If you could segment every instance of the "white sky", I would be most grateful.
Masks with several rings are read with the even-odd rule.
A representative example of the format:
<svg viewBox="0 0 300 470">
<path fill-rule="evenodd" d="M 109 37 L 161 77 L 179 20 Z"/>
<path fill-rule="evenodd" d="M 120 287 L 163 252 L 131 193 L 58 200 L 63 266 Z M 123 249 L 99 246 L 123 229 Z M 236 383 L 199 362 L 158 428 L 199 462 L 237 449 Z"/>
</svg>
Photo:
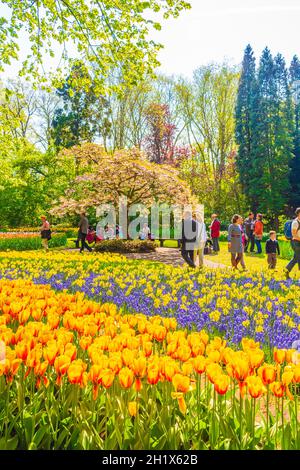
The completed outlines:
<svg viewBox="0 0 300 470">
<path fill-rule="evenodd" d="M 211 62 L 222 62 L 225 58 L 234 64 L 238 64 L 242 61 L 243 51 L 248 43 L 252 44 L 257 60 L 266 44 L 273 53 L 281 52 L 289 63 L 294 54 L 300 55 L 299 27 L 300 23 L 300 0 L 190 0 L 193 9 L 181 13 L 180 18 L 163 21 L 163 31 L 154 33 L 153 38 L 163 43 L 166 47 L 158 54 L 161 65 L 160 71 L 169 75 L 176 74 L 190 76 L 195 69 L 201 65 Z M 12 66 L 7 69 L 7 75 L 17 75 L 18 63 L 14 62 Z"/>
<path fill-rule="evenodd" d="M 162 71 L 167 74 L 181 74 L 189 76 L 200 65 L 212 62 L 222 62 L 225 57 L 234 64 L 239 64 L 242 60 L 244 50 L 247 44 L 251 43 L 258 61 L 262 51 L 267 45 L 274 54 L 280 51 L 289 63 L 294 54 L 300 55 L 300 40 L 299 36 L 300 14 L 300 0 L 190 0 L 192 10 L 182 13 L 179 18 L 170 20 L 164 25 L 163 31 L 157 34 L 157 38 L 166 46 L 159 56 Z"/>
</svg>

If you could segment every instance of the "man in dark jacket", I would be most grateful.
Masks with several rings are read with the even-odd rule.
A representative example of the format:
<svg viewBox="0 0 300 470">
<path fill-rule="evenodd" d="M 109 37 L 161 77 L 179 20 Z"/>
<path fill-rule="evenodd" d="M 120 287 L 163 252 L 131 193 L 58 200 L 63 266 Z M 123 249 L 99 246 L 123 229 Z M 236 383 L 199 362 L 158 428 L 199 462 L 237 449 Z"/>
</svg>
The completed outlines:
<svg viewBox="0 0 300 470">
<path fill-rule="evenodd" d="M 181 253 L 183 258 L 189 266 L 195 268 L 196 266 L 194 262 L 194 252 L 196 241 L 197 229 L 197 225 L 196 221 L 192 217 L 191 211 L 185 211 L 183 220 L 182 221 L 182 238 Z"/>
<path fill-rule="evenodd" d="M 88 245 L 86 242 L 86 238 L 88 233 L 89 227 L 89 222 L 86 216 L 85 212 L 82 212 L 80 216 L 79 231 L 79 237 L 81 241 L 81 245 L 80 252 L 83 252 L 85 247 L 86 248 L 87 248 L 90 253 L 92 250 Z"/>
<path fill-rule="evenodd" d="M 254 251 L 255 244 L 254 229 L 255 220 L 254 222 L 254 216 L 253 212 L 250 212 L 247 218 L 245 219 L 244 224 L 244 228 L 247 239 L 246 238 L 246 243 L 244 251 L 247 252 L 249 244 L 250 244 L 250 252 Z"/>
</svg>

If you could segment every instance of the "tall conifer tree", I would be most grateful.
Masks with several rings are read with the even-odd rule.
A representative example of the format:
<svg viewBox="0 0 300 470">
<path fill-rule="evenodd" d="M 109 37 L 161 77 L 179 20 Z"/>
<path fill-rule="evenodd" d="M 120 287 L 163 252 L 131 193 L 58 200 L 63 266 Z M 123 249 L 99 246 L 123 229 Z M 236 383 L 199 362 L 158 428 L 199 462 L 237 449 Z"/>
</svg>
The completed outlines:
<svg viewBox="0 0 300 470">
<path fill-rule="evenodd" d="M 259 67 L 257 92 L 254 102 L 255 111 L 253 115 L 254 121 L 253 129 L 254 133 L 253 162 L 253 178 L 251 188 L 252 197 L 256 199 L 258 210 L 270 216 L 278 229 L 278 215 L 283 212 L 288 201 L 289 181 L 289 162 L 292 157 L 292 126 L 291 97 L 289 92 L 286 67 L 282 56 L 278 55 L 273 59 L 269 49 L 265 48 L 262 54 Z"/>
<path fill-rule="evenodd" d="M 290 180 L 291 188 L 289 202 L 292 209 L 300 206 L 300 62 L 297 56 L 295 55 L 292 60 L 291 65 L 289 70 L 290 84 L 291 89 L 295 96 L 294 117 L 295 122 L 294 133 L 294 148 L 293 152 L 294 156 L 290 162 Z"/>
<path fill-rule="evenodd" d="M 256 210 L 256 201 L 252 194 L 251 188 L 252 182 L 251 182 L 253 171 L 253 105 L 256 91 L 255 58 L 251 46 L 247 45 L 244 54 L 242 66 L 242 70 L 239 83 L 236 108 L 235 113 L 236 122 L 235 133 L 238 146 L 238 151 L 236 161 L 242 188 L 250 208 Z"/>
</svg>

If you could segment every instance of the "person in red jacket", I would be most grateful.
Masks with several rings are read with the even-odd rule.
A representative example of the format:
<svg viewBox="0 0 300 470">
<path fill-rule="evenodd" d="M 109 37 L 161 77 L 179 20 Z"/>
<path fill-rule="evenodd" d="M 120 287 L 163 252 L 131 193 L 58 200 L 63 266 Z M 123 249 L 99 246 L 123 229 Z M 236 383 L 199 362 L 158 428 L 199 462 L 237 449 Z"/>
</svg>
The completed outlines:
<svg viewBox="0 0 300 470">
<path fill-rule="evenodd" d="M 217 217 L 217 214 L 212 214 L 211 218 L 212 220 L 212 222 L 210 226 L 210 233 L 213 245 L 213 252 L 217 254 L 220 250 L 219 244 L 220 230 L 221 225 L 220 222 Z"/>
</svg>

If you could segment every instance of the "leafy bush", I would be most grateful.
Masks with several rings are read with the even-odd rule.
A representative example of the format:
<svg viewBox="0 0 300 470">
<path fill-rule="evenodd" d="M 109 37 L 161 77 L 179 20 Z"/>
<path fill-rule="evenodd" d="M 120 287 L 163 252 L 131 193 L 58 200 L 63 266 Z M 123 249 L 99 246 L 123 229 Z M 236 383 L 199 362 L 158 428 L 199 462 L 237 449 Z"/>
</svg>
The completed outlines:
<svg viewBox="0 0 300 470">
<path fill-rule="evenodd" d="M 25 236 L 20 234 L 19 237 L 16 233 L 13 237 L 4 236 L 6 237 L 0 235 L 0 251 L 11 250 L 21 251 L 26 250 L 37 250 L 41 248 L 41 237 L 37 235 Z M 52 234 L 52 238 L 49 242 L 49 247 L 52 248 L 63 246 L 65 246 L 67 242 L 67 238 L 65 234 Z"/>
<path fill-rule="evenodd" d="M 128 253 L 140 253 L 151 252 L 155 251 L 156 247 L 155 242 L 148 240 L 128 240 L 115 239 L 111 240 L 107 240 L 97 243 L 95 247 L 95 251 L 100 252 Z"/>
</svg>

